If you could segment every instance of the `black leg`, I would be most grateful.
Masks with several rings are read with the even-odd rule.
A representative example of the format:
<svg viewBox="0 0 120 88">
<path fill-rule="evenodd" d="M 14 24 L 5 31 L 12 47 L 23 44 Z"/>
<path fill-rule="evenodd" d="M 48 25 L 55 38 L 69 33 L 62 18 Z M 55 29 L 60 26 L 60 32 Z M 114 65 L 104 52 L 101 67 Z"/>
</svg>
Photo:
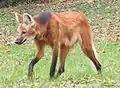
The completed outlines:
<svg viewBox="0 0 120 88">
<path fill-rule="evenodd" d="M 50 69 L 50 78 L 52 78 L 54 76 L 56 67 L 57 61 L 58 53 L 54 53 L 56 54 L 53 54 L 52 61 Z"/>
<path fill-rule="evenodd" d="M 70 47 L 64 46 L 66 45 L 61 45 L 60 50 L 60 64 L 59 69 L 57 75 L 57 77 L 61 75 L 65 70 L 64 69 L 66 58 L 69 51 Z"/>
<path fill-rule="evenodd" d="M 99 74 L 103 73 L 101 71 L 101 64 L 100 64 L 96 67 L 98 74 Z"/>
<path fill-rule="evenodd" d="M 28 77 L 31 78 L 32 78 L 33 68 L 35 64 L 39 61 L 39 58 L 35 57 L 36 58 L 33 58 L 29 65 L 28 73 Z"/>
<path fill-rule="evenodd" d="M 60 75 L 64 72 L 64 68 L 59 68 L 57 76 L 58 75 L 59 76 Z"/>
</svg>

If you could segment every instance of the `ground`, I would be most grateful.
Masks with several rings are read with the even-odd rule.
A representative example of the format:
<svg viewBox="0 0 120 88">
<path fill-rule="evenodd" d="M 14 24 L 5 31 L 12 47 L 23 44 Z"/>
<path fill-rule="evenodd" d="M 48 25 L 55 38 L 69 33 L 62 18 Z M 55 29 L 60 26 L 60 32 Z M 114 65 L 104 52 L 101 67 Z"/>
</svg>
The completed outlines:
<svg viewBox="0 0 120 88">
<path fill-rule="evenodd" d="M 46 7 L 46 5 L 42 4 L 19 5 L 15 7 L 3 8 L 0 9 L 0 63 L 0 88 L 7 88 L 5 87 L 11 88 L 15 87 L 15 88 L 19 87 L 26 88 L 76 88 L 119 88 L 120 86 L 120 32 L 120 7 L 119 9 L 120 1 L 118 0 L 114 0 L 116 1 L 110 0 L 100 0 L 102 1 L 96 0 L 96 2 L 94 3 L 78 2 L 74 2 L 74 4 L 68 3 L 64 5 L 63 4 L 63 3 L 56 6 L 56 4 L 52 3 Z M 94 37 L 94 41 L 96 49 L 97 49 L 98 55 L 102 64 L 102 75 L 97 75 L 88 59 L 81 51 L 80 47 L 77 43 L 71 50 L 67 58 L 65 69 L 65 73 L 64 73 L 58 78 L 50 80 L 49 77 L 49 71 L 51 60 L 51 49 L 47 46 L 45 51 L 45 55 L 42 60 L 37 63 L 34 70 L 34 78 L 31 82 L 27 78 L 28 66 L 32 58 L 34 57 L 35 53 L 35 48 L 34 44 L 30 43 L 29 42 L 25 44 L 20 46 L 13 44 L 14 39 L 17 33 L 16 28 L 17 30 L 17 24 L 14 15 L 14 11 L 16 11 L 20 13 L 27 12 L 33 15 L 35 14 L 39 14 L 42 10 L 48 10 L 48 9 L 54 12 L 57 11 L 81 11 L 85 13 L 91 25 L 93 31 Z M 59 64 L 58 62 L 57 69 Z"/>
</svg>

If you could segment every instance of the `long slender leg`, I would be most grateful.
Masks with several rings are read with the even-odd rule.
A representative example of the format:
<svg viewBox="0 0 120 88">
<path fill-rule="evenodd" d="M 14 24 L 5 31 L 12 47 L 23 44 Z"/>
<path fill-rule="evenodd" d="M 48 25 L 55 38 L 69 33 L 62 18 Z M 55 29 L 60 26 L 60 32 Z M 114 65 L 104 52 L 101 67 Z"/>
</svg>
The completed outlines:
<svg viewBox="0 0 120 88">
<path fill-rule="evenodd" d="M 69 51 L 69 47 L 68 47 L 64 45 L 63 44 L 60 48 L 60 64 L 57 76 L 61 75 L 64 71 L 65 62 L 67 55 Z"/>
<path fill-rule="evenodd" d="M 33 69 L 35 64 L 39 61 L 40 58 L 38 57 L 34 57 L 30 63 L 29 66 L 28 73 L 28 77 L 31 78 L 32 78 Z"/>
<path fill-rule="evenodd" d="M 51 63 L 50 72 L 49 76 L 50 74 L 50 78 L 52 78 L 54 76 L 56 67 L 58 55 L 58 49 L 56 48 L 54 49 L 53 49 L 52 62 Z"/>
<path fill-rule="evenodd" d="M 95 52 L 92 50 L 88 48 L 84 49 L 83 50 L 83 51 L 91 60 L 94 64 L 99 74 L 100 72 L 101 74 L 101 65 L 97 59 L 95 55 Z"/>
<path fill-rule="evenodd" d="M 87 57 L 90 57 L 88 58 L 92 61 L 96 68 L 98 73 L 101 73 L 101 65 L 99 61 L 98 60 L 97 54 L 94 46 L 91 40 L 89 38 L 86 42 L 85 39 L 84 40 L 83 38 L 81 47 L 84 53 Z"/>
<path fill-rule="evenodd" d="M 36 42 L 37 50 L 37 54 L 36 55 L 32 60 L 29 65 L 28 73 L 28 77 L 31 78 L 32 78 L 33 69 L 35 64 L 44 56 L 44 42 L 40 41 L 42 42 L 37 43 L 39 42 Z"/>
</svg>

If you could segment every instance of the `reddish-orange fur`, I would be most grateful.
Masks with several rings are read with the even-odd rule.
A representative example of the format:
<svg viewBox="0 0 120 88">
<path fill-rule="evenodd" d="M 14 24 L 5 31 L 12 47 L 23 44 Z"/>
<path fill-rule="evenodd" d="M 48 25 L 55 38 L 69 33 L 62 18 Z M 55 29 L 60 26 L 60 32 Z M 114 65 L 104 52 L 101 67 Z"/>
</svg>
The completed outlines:
<svg viewBox="0 0 120 88">
<path fill-rule="evenodd" d="M 34 16 L 34 22 L 30 25 L 29 30 L 26 31 L 29 33 L 28 31 L 33 32 L 30 34 L 35 36 L 35 43 L 37 47 L 37 53 L 36 55 L 37 59 L 41 59 L 44 55 L 44 49 L 45 45 L 50 45 L 53 51 L 52 62 L 50 71 L 50 75 L 51 77 L 55 75 L 54 74 L 56 63 L 55 64 L 59 50 L 60 52 L 60 65 L 58 73 L 61 74 L 63 71 L 64 73 L 64 66 L 66 57 L 70 49 L 77 41 L 79 42 L 82 49 L 84 53 L 87 57 L 89 57 L 96 67 L 97 70 L 100 71 L 101 71 L 101 66 L 98 60 L 97 61 L 97 57 L 93 42 L 92 35 L 92 31 L 89 24 L 87 20 L 82 12 L 62 12 L 58 13 L 51 13 L 52 16 L 51 17 L 46 24 L 43 25 L 39 23 L 39 16 Z M 21 26 L 20 31 L 23 31 L 23 28 L 25 31 L 25 27 Z M 31 26 L 35 28 L 34 29 L 30 28 Z"/>
</svg>

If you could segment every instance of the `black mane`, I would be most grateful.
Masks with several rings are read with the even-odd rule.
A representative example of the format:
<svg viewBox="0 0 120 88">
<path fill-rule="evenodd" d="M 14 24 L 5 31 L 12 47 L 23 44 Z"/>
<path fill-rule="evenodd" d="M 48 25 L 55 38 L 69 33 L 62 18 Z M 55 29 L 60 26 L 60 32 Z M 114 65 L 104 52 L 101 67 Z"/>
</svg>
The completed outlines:
<svg viewBox="0 0 120 88">
<path fill-rule="evenodd" d="M 40 23 L 43 25 L 47 23 L 45 22 L 48 22 L 51 17 L 51 12 L 42 12 L 40 15 Z"/>
</svg>

